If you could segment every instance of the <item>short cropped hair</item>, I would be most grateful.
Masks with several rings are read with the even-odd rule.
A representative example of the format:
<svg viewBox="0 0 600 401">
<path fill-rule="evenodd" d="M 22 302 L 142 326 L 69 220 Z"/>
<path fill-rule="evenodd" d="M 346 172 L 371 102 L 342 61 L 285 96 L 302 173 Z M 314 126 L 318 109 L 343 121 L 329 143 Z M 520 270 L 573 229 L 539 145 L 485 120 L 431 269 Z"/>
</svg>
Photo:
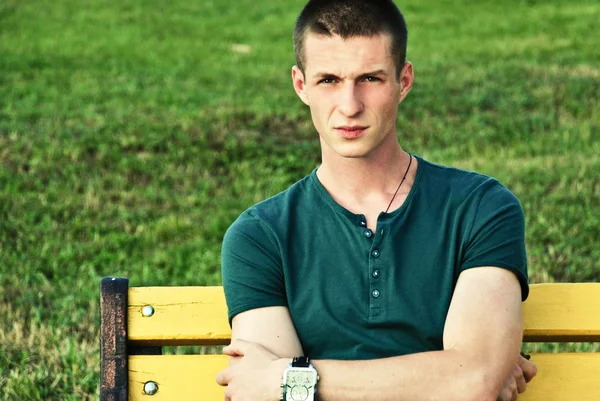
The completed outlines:
<svg viewBox="0 0 600 401">
<path fill-rule="evenodd" d="M 297 65 L 301 71 L 305 71 L 306 61 L 304 53 L 304 43 L 308 33 L 327 36 L 337 35 L 344 39 L 361 36 L 370 37 L 381 34 L 388 34 L 392 37 L 391 53 L 395 61 L 397 78 L 399 77 L 406 60 L 407 39 L 408 33 L 404 17 L 392 0 L 310 0 L 300 14 L 296 22 L 294 33 L 294 49 Z"/>
</svg>

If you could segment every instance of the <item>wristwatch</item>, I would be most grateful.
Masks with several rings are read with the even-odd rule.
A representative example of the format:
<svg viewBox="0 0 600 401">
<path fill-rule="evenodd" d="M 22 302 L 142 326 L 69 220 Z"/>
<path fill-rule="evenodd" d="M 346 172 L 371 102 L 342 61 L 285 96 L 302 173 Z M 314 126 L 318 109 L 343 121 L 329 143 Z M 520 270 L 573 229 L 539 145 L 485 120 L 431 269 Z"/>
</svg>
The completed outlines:
<svg viewBox="0 0 600 401">
<path fill-rule="evenodd" d="M 310 362 L 308 357 L 295 357 L 289 367 L 285 369 L 283 376 L 282 391 L 281 401 L 315 401 L 316 386 L 319 379 L 318 373 Z"/>
</svg>

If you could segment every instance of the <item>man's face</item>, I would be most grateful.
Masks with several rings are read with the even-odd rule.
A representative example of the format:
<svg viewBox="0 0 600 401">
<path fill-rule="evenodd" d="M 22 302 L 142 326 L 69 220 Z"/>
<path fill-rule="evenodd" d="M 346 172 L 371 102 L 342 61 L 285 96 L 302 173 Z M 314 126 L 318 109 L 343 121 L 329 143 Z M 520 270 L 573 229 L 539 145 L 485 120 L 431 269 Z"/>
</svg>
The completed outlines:
<svg viewBox="0 0 600 401">
<path fill-rule="evenodd" d="M 406 63 L 398 81 L 394 61 L 391 54 L 391 38 L 384 34 L 371 37 L 355 37 L 344 40 L 338 36 L 327 37 L 309 33 L 304 43 L 305 74 L 295 65 L 291 71 L 295 90 L 304 103 L 310 106 L 313 123 L 320 135 L 324 155 L 336 154 L 342 157 L 368 157 L 384 143 L 395 141 L 395 128 L 398 105 L 411 89 L 413 78 L 412 64 Z"/>
</svg>

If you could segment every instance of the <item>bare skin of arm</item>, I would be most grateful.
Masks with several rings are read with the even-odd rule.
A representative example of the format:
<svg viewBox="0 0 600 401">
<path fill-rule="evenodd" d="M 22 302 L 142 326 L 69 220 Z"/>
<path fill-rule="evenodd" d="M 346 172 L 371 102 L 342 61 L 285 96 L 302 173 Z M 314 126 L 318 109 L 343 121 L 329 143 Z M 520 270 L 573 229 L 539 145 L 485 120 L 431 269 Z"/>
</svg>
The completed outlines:
<svg viewBox="0 0 600 401">
<path fill-rule="evenodd" d="M 535 364 L 523 364 L 519 355 L 522 333 L 521 289 L 515 275 L 508 270 L 492 267 L 465 270 L 459 277 L 446 321 L 443 338 L 444 350 L 366 361 L 312 360 L 321 377 L 317 388 L 320 401 L 353 400 L 396 400 L 492 401 L 516 399 L 516 388 L 524 386 L 523 371 L 520 380 L 515 367 L 522 365 L 528 379 L 535 375 Z M 286 308 L 264 308 L 243 313 L 234 318 L 233 326 L 232 345 L 224 350 L 236 362 L 216 377 L 219 384 L 228 386 L 225 399 L 233 401 L 255 400 L 278 400 L 282 372 L 293 356 L 301 355 L 301 346 Z M 509 387 L 505 385 L 512 377 L 517 377 Z"/>
<path fill-rule="evenodd" d="M 287 307 L 276 306 L 251 310 L 235 316 L 232 322 L 232 344 L 238 340 L 242 340 L 262 345 L 274 354 L 281 358 L 290 358 L 303 355 L 303 351 L 298 336 Z M 230 364 L 235 364 L 238 360 L 235 356 L 230 359 Z"/>
</svg>

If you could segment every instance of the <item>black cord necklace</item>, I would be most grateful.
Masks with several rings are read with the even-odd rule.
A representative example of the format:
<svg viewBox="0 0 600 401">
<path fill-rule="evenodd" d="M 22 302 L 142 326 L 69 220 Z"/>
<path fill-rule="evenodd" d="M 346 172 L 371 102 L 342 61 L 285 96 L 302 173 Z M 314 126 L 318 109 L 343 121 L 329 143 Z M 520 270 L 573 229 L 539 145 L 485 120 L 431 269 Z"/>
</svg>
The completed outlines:
<svg viewBox="0 0 600 401">
<path fill-rule="evenodd" d="M 410 169 L 412 162 L 412 156 L 413 155 L 409 154 L 410 160 L 409 158 L 409 163 L 405 173 L 392 198 L 389 203 L 387 209 L 386 207 L 385 213 L 387 214 L 397 194 L 407 175 Z"/>
</svg>

